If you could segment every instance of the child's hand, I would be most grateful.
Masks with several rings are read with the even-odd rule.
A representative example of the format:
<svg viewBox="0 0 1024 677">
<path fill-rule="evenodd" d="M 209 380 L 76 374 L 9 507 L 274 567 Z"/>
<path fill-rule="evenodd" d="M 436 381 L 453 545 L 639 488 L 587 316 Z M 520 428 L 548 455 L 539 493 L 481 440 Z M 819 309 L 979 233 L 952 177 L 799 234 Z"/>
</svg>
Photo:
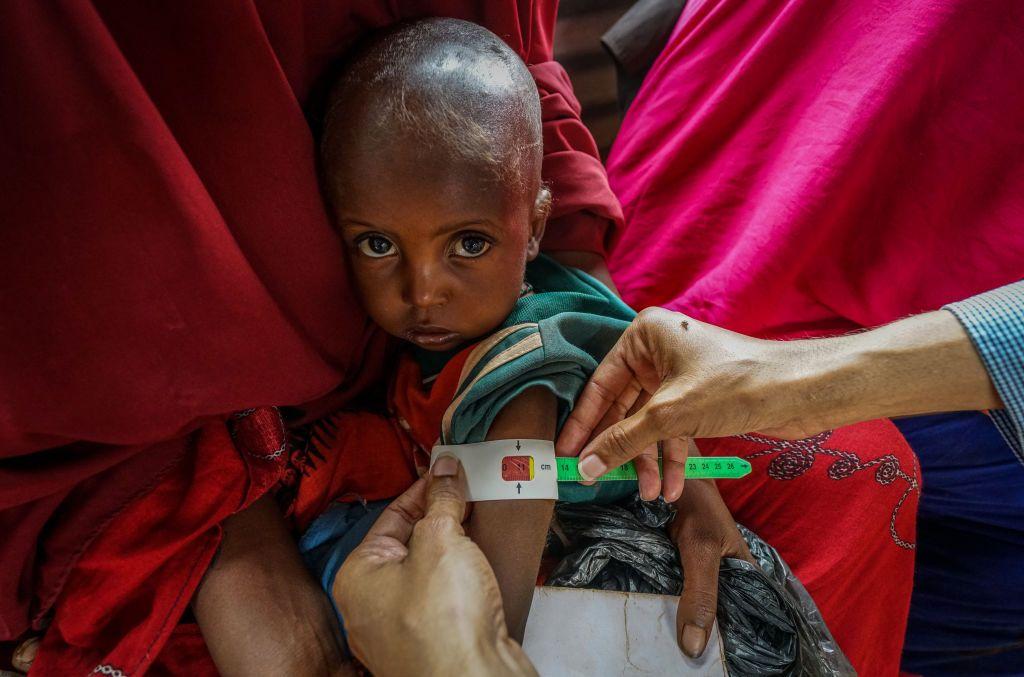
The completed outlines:
<svg viewBox="0 0 1024 677">
<path fill-rule="evenodd" d="M 756 563 L 712 480 L 691 480 L 677 504 L 677 516 L 669 527 L 669 534 L 677 544 L 684 572 L 684 588 L 677 612 L 677 638 L 681 649 L 689 656 L 696 658 L 703 653 L 716 617 L 719 563 L 723 557 L 732 557 Z"/>
</svg>

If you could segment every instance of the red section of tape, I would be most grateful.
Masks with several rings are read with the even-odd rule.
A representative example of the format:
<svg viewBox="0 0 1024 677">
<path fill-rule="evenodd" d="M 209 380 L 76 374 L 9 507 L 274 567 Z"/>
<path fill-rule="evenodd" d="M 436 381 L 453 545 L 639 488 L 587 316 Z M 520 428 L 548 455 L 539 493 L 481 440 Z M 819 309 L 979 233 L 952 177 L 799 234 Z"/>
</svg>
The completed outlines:
<svg viewBox="0 0 1024 677">
<path fill-rule="evenodd" d="M 531 456 L 507 456 L 502 459 L 501 468 L 502 479 L 506 481 L 529 481 L 532 479 L 531 474 Z"/>
</svg>

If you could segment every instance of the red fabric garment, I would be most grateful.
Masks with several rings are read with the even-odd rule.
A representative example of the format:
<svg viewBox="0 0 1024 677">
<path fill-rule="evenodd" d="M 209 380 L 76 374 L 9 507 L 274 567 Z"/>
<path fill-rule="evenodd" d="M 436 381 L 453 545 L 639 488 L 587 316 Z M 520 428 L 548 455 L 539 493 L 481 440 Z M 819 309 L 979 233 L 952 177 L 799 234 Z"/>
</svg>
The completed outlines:
<svg viewBox="0 0 1024 677">
<path fill-rule="evenodd" d="M 388 415 L 342 411 L 328 416 L 316 425 L 312 455 L 300 481 L 292 509 L 292 519 L 300 532 L 335 501 L 380 500 L 394 497 L 407 489 L 429 466 L 430 451 L 438 439 L 444 413 L 454 399 L 463 367 L 474 346 L 469 346 L 452 358 L 428 388 L 424 388 L 420 367 L 408 352 L 401 355 L 389 392 Z"/>
<path fill-rule="evenodd" d="M 0 231 L 0 468 L 0 639 L 11 639 L 42 623 L 72 566 L 107 524 L 159 481 L 180 482 L 199 468 L 186 434 L 216 417 L 253 405 L 304 403 L 344 385 L 331 404 L 336 407 L 379 378 L 387 351 L 382 337 L 370 328 L 347 278 L 340 241 L 329 225 L 318 191 L 313 142 L 303 111 L 325 71 L 361 34 L 406 18 L 440 14 L 474 20 L 501 35 L 528 63 L 541 91 L 546 149 L 544 173 L 557 191 L 547 248 L 602 251 L 606 229 L 621 219 L 564 71 L 550 59 L 556 2 L 417 0 L 400 3 L 308 0 L 284 3 L 255 0 L 162 4 L 65 0 L 51 3 L 15 3 L 4 8 L 0 31 L 0 204 L 5 226 Z"/>
<path fill-rule="evenodd" d="M 917 508 L 922 486 L 915 456 L 895 426 L 886 419 L 830 430 L 805 440 L 790 442 L 754 435 L 697 442 L 702 454 L 738 456 L 749 459 L 754 472 L 740 481 L 718 481 L 719 489 L 734 518 L 775 547 L 812 596 L 836 641 L 861 675 L 897 675 L 911 599 L 915 554 Z"/>
<path fill-rule="evenodd" d="M 1024 90 L 1010 73 L 1024 72 L 1024 5 L 1017 0 L 997 0 L 980 5 L 970 0 L 788 0 L 768 3 L 739 0 L 689 1 L 672 38 L 652 68 L 627 115 L 607 163 L 610 180 L 622 202 L 628 225 L 616 246 L 609 267 L 624 298 L 636 308 L 659 304 L 744 333 L 775 336 L 842 332 L 896 320 L 1024 277 Z"/>
<path fill-rule="evenodd" d="M 55 612 L 32 669 L 38 675 L 140 674 L 147 670 L 165 642 L 170 638 L 213 557 L 221 536 L 220 522 L 257 499 L 278 481 L 284 466 L 287 443 L 283 424 L 276 409 L 262 407 L 231 418 L 226 426 L 223 422 L 210 423 L 188 437 L 188 444 L 194 453 L 159 480 L 154 488 L 121 510 L 82 554 L 71 569 L 54 604 Z M 202 652 L 189 652 L 197 666 L 207 664 Z"/>
</svg>

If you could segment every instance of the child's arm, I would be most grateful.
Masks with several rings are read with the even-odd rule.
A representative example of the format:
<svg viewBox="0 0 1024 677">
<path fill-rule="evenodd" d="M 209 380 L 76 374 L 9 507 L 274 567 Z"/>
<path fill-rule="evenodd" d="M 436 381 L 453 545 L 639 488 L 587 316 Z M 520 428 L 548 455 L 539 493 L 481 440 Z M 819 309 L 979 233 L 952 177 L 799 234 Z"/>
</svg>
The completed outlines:
<svg viewBox="0 0 1024 677">
<path fill-rule="evenodd" d="M 474 505 L 468 533 L 485 554 L 494 571 L 501 591 L 509 634 L 518 642 L 522 642 L 545 541 L 552 515 L 554 500 L 480 501 Z M 546 388 L 536 387 L 526 391 L 502 409 L 489 429 L 488 440 L 515 439 L 534 439 L 553 440 L 556 430 L 557 413 L 555 396 Z"/>
</svg>

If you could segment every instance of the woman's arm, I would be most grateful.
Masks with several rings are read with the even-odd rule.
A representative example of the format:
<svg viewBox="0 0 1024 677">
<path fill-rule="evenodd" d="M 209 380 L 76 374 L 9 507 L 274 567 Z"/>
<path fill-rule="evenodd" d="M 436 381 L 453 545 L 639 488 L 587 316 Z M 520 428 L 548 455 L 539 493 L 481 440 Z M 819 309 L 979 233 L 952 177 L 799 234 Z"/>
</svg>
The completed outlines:
<svg viewBox="0 0 1024 677">
<path fill-rule="evenodd" d="M 266 496 L 225 522 L 221 549 L 206 575 L 193 601 L 193 609 L 207 645 L 220 673 L 225 676 L 280 675 L 355 675 L 341 648 L 339 631 L 330 603 L 301 561 L 298 551 L 272 498 Z"/>
<path fill-rule="evenodd" d="M 648 309 L 629 327 L 587 384 L 559 440 L 560 453 L 577 452 L 593 433 L 597 433 L 581 454 L 580 473 L 593 478 L 626 462 L 657 441 L 675 438 L 720 437 L 758 431 L 781 437 L 800 438 L 830 428 L 874 418 L 1000 407 L 1002 402 L 970 338 L 952 312 L 939 311 L 908 318 L 874 330 L 843 337 L 789 341 L 770 341 L 746 337 L 664 309 Z M 651 399 L 634 414 L 600 431 L 595 429 L 609 410 L 628 412 L 633 403 L 619 401 L 624 397 L 637 398 L 645 392 Z"/>
<path fill-rule="evenodd" d="M 552 515 L 554 502 L 550 500 L 481 501 L 474 505 L 469 527 L 469 535 L 484 553 L 495 573 L 501 592 L 509 635 L 518 642 L 522 642 L 543 550 Z M 488 440 L 513 439 L 554 439 L 556 424 L 556 403 L 554 395 L 546 388 L 536 387 L 524 392 L 501 411 L 489 430 Z"/>
<path fill-rule="evenodd" d="M 776 349 L 780 363 L 787 366 L 786 374 L 781 374 L 780 391 L 787 394 L 786 409 L 776 412 L 767 431 L 790 437 L 805 437 L 825 429 L 869 419 L 939 412 L 998 408 L 1001 401 L 970 338 L 954 315 L 947 311 L 938 311 L 905 319 L 867 332 L 831 339 L 779 342 Z"/>
</svg>

